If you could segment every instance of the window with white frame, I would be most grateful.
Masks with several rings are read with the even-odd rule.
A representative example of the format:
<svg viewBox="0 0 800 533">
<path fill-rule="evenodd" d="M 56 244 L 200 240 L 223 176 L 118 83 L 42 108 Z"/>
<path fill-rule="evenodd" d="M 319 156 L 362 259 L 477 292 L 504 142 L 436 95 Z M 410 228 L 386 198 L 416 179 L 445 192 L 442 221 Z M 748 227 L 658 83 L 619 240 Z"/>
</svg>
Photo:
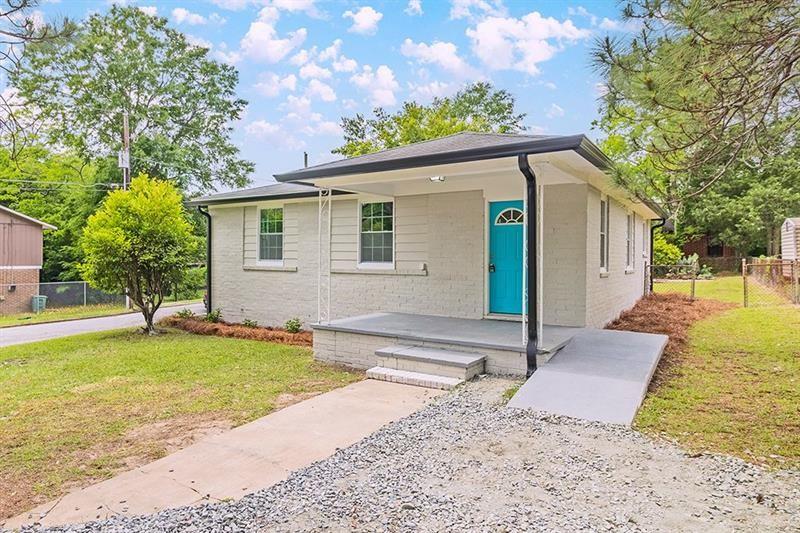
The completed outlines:
<svg viewBox="0 0 800 533">
<path fill-rule="evenodd" d="M 606 272 L 609 270 L 609 214 L 610 216 L 609 199 L 606 197 L 601 197 L 600 206 L 600 265 L 601 271 Z"/>
<path fill-rule="evenodd" d="M 626 270 L 631 271 L 634 269 L 635 265 L 635 217 L 633 213 L 628 213 L 627 216 L 626 241 Z"/>
<path fill-rule="evenodd" d="M 393 264 L 393 202 L 371 202 L 361 204 L 360 225 L 360 263 L 373 264 Z"/>
<path fill-rule="evenodd" d="M 276 208 L 265 208 L 260 210 L 259 237 L 259 260 L 267 262 L 281 262 L 283 259 L 283 207 Z"/>
</svg>

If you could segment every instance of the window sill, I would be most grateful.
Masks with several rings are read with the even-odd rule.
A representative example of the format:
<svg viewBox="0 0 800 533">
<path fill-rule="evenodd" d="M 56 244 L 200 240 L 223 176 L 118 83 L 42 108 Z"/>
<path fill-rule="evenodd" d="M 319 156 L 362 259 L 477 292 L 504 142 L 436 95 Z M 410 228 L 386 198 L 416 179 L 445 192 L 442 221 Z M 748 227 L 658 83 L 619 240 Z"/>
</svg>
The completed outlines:
<svg viewBox="0 0 800 533">
<path fill-rule="evenodd" d="M 601 279 L 602 278 L 608 278 L 610 274 L 610 272 L 606 271 L 601 271 L 599 275 Z"/>
<path fill-rule="evenodd" d="M 427 270 L 400 270 L 392 268 L 359 268 L 355 269 L 332 269 L 331 274 L 355 274 L 378 275 L 409 276 L 427 276 L 428 274 Z"/>
<path fill-rule="evenodd" d="M 634 274 L 636 272 L 635 269 L 629 268 L 627 269 L 626 269 L 624 273 L 627 275 L 632 274 Z"/>
<path fill-rule="evenodd" d="M 291 272 L 297 272 L 297 267 L 281 265 L 261 265 L 258 264 L 254 265 L 244 265 L 242 270 L 249 271 L 268 271 Z"/>
</svg>

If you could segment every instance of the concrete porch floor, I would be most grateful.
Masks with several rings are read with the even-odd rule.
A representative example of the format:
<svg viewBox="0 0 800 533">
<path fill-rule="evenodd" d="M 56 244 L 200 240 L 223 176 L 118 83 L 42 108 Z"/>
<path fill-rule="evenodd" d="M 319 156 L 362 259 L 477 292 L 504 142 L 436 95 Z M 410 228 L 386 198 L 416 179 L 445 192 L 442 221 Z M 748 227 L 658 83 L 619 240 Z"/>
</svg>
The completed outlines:
<svg viewBox="0 0 800 533">
<path fill-rule="evenodd" d="M 485 319 L 469 319 L 415 314 L 382 312 L 334 320 L 324 324 L 313 324 L 314 330 L 327 330 L 398 338 L 424 342 L 435 342 L 447 344 L 521 352 L 526 351 L 522 341 L 522 322 L 507 320 Z M 543 338 L 540 343 L 540 351 L 553 352 L 564 346 L 570 339 L 583 330 L 583 328 L 551 325 L 543 325 Z"/>
</svg>

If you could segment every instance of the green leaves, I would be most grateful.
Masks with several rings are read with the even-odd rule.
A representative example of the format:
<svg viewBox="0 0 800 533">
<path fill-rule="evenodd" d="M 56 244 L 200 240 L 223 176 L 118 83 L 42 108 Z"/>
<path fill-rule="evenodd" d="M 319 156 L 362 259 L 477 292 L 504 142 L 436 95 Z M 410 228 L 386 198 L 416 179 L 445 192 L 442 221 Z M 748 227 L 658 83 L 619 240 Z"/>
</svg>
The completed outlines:
<svg viewBox="0 0 800 533">
<path fill-rule="evenodd" d="M 193 233 L 182 204 L 180 192 L 171 184 L 142 175 L 134 179 L 128 191 L 119 190 L 109 194 L 100 209 L 90 217 L 80 240 L 85 259 L 79 268 L 84 277 L 92 286 L 110 292 L 126 291 L 148 319 L 160 305 L 166 289 L 181 280 L 200 247 L 200 241 Z"/>
<path fill-rule="evenodd" d="M 490 83 L 479 82 L 465 88 L 452 97 L 435 99 L 430 105 L 426 106 L 413 102 L 406 102 L 399 111 L 391 115 L 381 108 L 374 109 L 374 119 L 358 114 L 353 118 L 343 117 L 342 122 L 345 144 L 331 152 L 351 157 L 466 131 L 505 133 L 520 132 L 525 114 L 515 114 L 513 95 L 504 90 L 495 90 Z"/>
<path fill-rule="evenodd" d="M 207 49 L 191 45 L 183 34 L 168 27 L 166 19 L 147 15 L 137 8 L 113 6 L 105 15 L 93 14 L 69 37 L 29 47 L 20 72 L 11 80 L 31 107 L 39 110 L 41 120 L 47 126 L 47 138 L 52 143 L 73 148 L 85 159 L 115 155 L 121 147 L 122 115 L 129 112 L 132 138 L 131 154 L 133 173 L 144 172 L 174 181 L 183 189 L 210 190 L 219 185 L 238 187 L 245 186 L 254 165 L 239 158 L 239 150 L 230 142 L 231 122 L 240 118 L 247 102 L 235 96 L 238 73 L 233 67 L 210 60 Z"/>
</svg>

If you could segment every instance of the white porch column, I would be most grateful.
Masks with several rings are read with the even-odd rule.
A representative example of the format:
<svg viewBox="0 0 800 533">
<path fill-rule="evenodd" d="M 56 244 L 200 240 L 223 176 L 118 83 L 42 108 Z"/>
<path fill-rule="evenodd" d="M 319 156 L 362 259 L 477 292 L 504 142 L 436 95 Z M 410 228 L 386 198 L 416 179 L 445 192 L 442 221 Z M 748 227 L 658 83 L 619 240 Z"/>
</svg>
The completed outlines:
<svg viewBox="0 0 800 533">
<path fill-rule="evenodd" d="M 318 213 L 318 228 L 319 232 L 318 249 L 318 323 L 328 323 L 331 319 L 330 305 L 331 301 L 331 234 L 332 212 L 332 189 L 321 188 L 319 192 Z"/>
</svg>

